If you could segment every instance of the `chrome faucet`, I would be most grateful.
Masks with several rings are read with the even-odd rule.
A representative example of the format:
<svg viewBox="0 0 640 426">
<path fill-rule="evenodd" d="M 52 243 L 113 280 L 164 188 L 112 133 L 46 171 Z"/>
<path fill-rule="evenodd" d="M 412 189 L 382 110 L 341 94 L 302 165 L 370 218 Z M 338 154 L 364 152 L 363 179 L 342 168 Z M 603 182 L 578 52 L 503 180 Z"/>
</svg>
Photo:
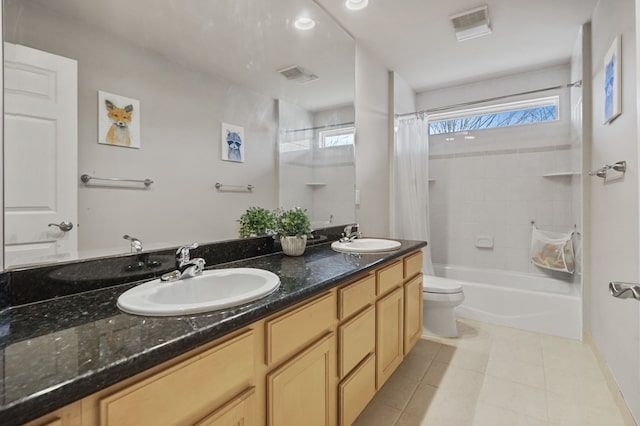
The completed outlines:
<svg viewBox="0 0 640 426">
<path fill-rule="evenodd" d="M 138 253 L 143 251 L 142 244 L 140 240 L 134 237 L 124 234 L 123 239 L 129 240 L 130 244 L 130 249 L 131 253 Z"/>
<path fill-rule="evenodd" d="M 359 224 L 353 224 L 345 227 L 339 242 L 345 243 L 346 242 L 351 242 L 355 239 L 362 237 L 362 235 L 360 231 L 359 230 Z M 354 230 L 355 227 L 355 232 Z"/>
<path fill-rule="evenodd" d="M 197 258 L 191 259 L 190 254 L 190 250 L 198 247 L 198 243 L 192 243 L 194 244 L 179 247 L 176 253 L 176 270 L 160 276 L 162 281 L 172 281 L 189 278 L 202 274 L 206 263 L 203 258 Z"/>
</svg>

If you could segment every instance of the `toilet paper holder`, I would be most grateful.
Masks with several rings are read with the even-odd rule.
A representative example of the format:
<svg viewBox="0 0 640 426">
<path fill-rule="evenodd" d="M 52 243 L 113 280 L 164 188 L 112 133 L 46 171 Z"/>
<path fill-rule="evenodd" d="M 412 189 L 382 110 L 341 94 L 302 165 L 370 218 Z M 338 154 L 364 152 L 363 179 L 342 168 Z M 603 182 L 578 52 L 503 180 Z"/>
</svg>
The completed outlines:
<svg viewBox="0 0 640 426">
<path fill-rule="evenodd" d="M 609 283 L 609 291 L 612 296 L 618 298 L 626 299 L 631 298 L 638 300 L 640 300 L 640 284 L 635 283 L 621 282 L 615 282 L 613 281 Z"/>
</svg>

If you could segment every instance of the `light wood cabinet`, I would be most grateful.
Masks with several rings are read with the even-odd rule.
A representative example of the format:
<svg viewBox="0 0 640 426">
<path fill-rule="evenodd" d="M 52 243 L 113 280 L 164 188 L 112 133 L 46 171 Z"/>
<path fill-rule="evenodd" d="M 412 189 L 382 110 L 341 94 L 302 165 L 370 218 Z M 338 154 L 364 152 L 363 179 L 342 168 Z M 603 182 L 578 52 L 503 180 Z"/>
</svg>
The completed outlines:
<svg viewBox="0 0 640 426">
<path fill-rule="evenodd" d="M 71 426 L 152 425 L 245 426 L 260 425 L 283 426 L 327 426 L 351 424 L 402 361 L 403 357 L 419 339 L 422 331 L 422 253 L 416 252 L 381 267 L 359 278 L 263 319 L 107 388 L 31 422 L 27 426 Z"/>
<path fill-rule="evenodd" d="M 332 332 L 267 376 L 267 424 L 271 426 L 327 426 L 334 425 L 336 421 L 335 410 L 335 336 Z"/>
<path fill-rule="evenodd" d="M 339 425 L 351 425 L 373 397 L 376 393 L 375 372 L 375 355 L 371 354 L 344 380 L 339 384 Z"/>
<path fill-rule="evenodd" d="M 220 344 L 200 355 L 191 358 L 146 379 L 118 391 L 99 400 L 100 426 L 133 424 L 138 425 L 166 425 L 193 424 L 206 416 L 237 394 L 253 385 L 254 379 L 254 338 L 252 330 Z"/>
<path fill-rule="evenodd" d="M 423 328 L 423 301 L 422 294 L 423 288 L 422 275 L 420 274 L 404 285 L 404 355 L 408 354 L 409 352 L 421 337 Z"/>
<path fill-rule="evenodd" d="M 76 402 L 54 411 L 44 416 L 25 424 L 24 426 L 80 426 L 82 423 L 81 401 Z"/>
<path fill-rule="evenodd" d="M 221 407 L 209 416 L 194 425 L 196 426 L 258 426 L 256 415 L 256 395 L 255 388 L 251 387 Z"/>
<path fill-rule="evenodd" d="M 388 295 L 378 300 L 376 304 L 376 387 L 379 390 L 403 360 L 404 297 L 403 296 L 403 288 L 399 288 Z"/>
<path fill-rule="evenodd" d="M 374 353 L 376 340 L 375 329 L 375 307 L 369 304 L 369 307 L 350 320 L 339 326 L 338 330 L 339 344 L 339 377 L 343 378 L 361 361 L 370 354 Z"/>
</svg>

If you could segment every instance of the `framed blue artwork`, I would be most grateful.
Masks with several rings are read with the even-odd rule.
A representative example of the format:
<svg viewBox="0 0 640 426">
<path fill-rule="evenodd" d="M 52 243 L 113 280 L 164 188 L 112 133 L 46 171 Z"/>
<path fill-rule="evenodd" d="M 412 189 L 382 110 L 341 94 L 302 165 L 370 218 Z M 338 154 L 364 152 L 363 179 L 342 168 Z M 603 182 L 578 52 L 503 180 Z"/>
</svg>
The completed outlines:
<svg viewBox="0 0 640 426">
<path fill-rule="evenodd" d="M 244 162 L 245 158 L 245 149 L 244 130 L 242 127 L 226 123 L 222 123 L 221 146 L 221 158 L 223 161 Z"/>
<path fill-rule="evenodd" d="M 621 114 L 621 50 L 621 36 L 615 38 L 604 59 L 604 123 L 606 124 L 611 122 Z"/>
</svg>

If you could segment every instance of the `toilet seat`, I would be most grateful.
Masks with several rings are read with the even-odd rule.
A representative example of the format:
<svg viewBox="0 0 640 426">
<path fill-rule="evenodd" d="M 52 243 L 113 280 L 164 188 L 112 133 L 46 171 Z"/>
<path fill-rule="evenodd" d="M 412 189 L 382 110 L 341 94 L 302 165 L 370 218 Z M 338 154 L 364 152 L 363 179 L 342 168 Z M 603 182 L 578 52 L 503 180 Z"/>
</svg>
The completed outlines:
<svg viewBox="0 0 640 426">
<path fill-rule="evenodd" d="M 457 293 L 461 293 L 463 290 L 462 285 L 457 281 L 449 278 L 445 278 L 432 276 L 423 275 L 423 292 L 426 293 L 452 294 Z"/>
</svg>

